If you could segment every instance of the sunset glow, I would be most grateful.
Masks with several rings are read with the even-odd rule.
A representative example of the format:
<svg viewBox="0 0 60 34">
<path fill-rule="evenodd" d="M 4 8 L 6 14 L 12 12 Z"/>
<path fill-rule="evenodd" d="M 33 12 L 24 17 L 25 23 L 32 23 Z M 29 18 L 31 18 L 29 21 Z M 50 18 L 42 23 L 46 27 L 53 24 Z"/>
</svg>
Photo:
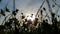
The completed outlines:
<svg viewBox="0 0 60 34">
<path fill-rule="evenodd" d="M 27 17 L 27 20 L 29 20 L 33 21 L 35 18 L 34 14 L 31 18 L 31 16 Z"/>
</svg>

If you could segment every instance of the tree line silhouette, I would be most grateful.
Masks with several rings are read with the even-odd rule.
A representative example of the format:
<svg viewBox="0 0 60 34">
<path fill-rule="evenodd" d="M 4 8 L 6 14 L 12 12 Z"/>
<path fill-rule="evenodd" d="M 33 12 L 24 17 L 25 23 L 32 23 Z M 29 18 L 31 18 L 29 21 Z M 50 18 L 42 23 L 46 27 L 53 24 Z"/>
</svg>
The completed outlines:
<svg viewBox="0 0 60 34">
<path fill-rule="evenodd" d="M 52 19 L 52 24 L 48 24 L 48 19 L 44 20 L 42 21 L 44 22 L 39 22 L 42 24 L 38 24 L 38 28 L 35 28 L 35 26 L 36 26 L 38 22 L 38 18 L 35 18 L 34 25 L 34 27 L 31 23 L 30 25 L 31 21 L 27 21 L 27 19 L 24 20 L 26 21 L 23 21 L 23 23 L 22 27 L 20 23 L 22 22 L 18 22 L 20 21 L 15 17 L 18 11 L 18 8 L 17 10 L 12 12 L 13 17 L 11 16 L 13 18 L 9 18 L 7 21 L 6 20 L 4 25 L 0 25 L 0 33 L 3 34 L 60 34 L 60 22 L 58 21 L 57 20 L 57 16 L 56 18 L 54 13 L 51 13 Z M 5 16 L 4 12 L 1 8 L 1 13 L 0 14 L 4 16 Z M 25 17 L 26 16 L 22 16 L 22 19 L 26 18 Z M 7 9 L 6 10 L 7 12 L 11 12 Z M 47 10 L 45 8 L 42 9 Z M 24 23 L 28 22 L 27 23 L 27 24 Z M 22 12 L 21 14 L 23 14 Z M 42 15 L 42 12 L 41 13 Z"/>
</svg>

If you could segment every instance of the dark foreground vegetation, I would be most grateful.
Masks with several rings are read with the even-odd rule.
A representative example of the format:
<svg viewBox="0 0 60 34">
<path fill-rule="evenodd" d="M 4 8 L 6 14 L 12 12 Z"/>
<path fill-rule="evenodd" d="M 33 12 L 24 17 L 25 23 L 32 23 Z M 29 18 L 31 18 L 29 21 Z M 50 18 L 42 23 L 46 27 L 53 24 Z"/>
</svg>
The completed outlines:
<svg viewBox="0 0 60 34">
<path fill-rule="evenodd" d="M 24 20 L 25 21 L 21 21 L 24 22 L 21 24 L 22 23 L 18 21 L 20 20 L 16 19 L 16 17 L 15 17 L 18 11 L 18 9 L 15 10 L 17 11 L 13 11 L 11 15 L 13 16 L 10 16 L 8 20 L 6 22 L 6 18 L 5 18 L 4 22 L 5 20 L 4 25 L 0 25 L 0 34 L 60 34 L 60 22 L 56 20 L 58 19 L 56 18 L 54 13 L 51 13 L 52 18 L 51 21 L 52 19 L 52 24 L 48 24 L 48 19 L 42 20 L 42 22 L 38 22 L 38 18 L 35 18 L 34 23 L 33 25 L 32 22 L 32 21 L 26 19 L 23 18 L 25 18 L 25 17 L 22 12 L 21 15 L 22 13 L 21 19 L 24 19 Z M 6 11 L 8 11 L 9 12 L 7 8 L 6 7 Z M 1 14 L 4 16 L 5 16 L 3 13 Z M 2 8 L 1 11 L 3 11 Z M 27 24 L 24 24 L 26 23 L 27 21 Z M 36 25 L 38 24 L 38 26 Z M 41 14 L 42 14 L 42 13 L 41 12 Z M 32 13 L 32 15 L 33 15 L 33 14 Z M 59 16 L 58 15 L 58 17 L 59 17 Z M 11 18 L 10 19 L 10 17 L 11 17 Z M 36 27 L 37 26 L 37 29 Z"/>
</svg>

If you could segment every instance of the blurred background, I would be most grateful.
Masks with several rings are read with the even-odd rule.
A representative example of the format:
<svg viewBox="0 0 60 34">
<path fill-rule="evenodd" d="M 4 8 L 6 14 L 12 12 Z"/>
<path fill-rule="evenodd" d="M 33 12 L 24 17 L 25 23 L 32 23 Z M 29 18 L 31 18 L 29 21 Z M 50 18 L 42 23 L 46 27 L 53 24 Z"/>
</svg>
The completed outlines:
<svg viewBox="0 0 60 34">
<path fill-rule="evenodd" d="M 0 0 L 0 33 L 3 34 L 59 34 L 60 30 L 60 0 Z"/>
</svg>

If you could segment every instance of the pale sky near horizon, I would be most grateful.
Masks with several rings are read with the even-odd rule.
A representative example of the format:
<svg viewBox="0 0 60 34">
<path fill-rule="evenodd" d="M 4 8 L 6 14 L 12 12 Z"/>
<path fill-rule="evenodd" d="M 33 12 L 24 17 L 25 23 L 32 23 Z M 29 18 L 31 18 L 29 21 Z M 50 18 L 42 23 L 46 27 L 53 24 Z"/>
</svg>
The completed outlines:
<svg viewBox="0 0 60 34">
<path fill-rule="evenodd" d="M 18 7 L 19 11 L 17 15 L 18 17 L 16 18 L 19 18 L 21 12 L 23 12 L 25 14 L 30 14 L 34 13 L 35 14 L 44 0 L 17 0 L 15 1 L 16 5 L 15 3 L 16 7 L 17 9 Z M 7 3 L 8 1 L 8 6 L 7 7 L 11 10 L 13 10 L 13 0 L 9 0 L 9 3 L 8 0 L 2 0 L 2 2 L 0 4 L 0 9 L 3 9 Z M 47 3 L 45 1 L 44 6 L 47 10 L 47 13 L 49 13 L 48 10 Z M 58 7 L 56 6 L 56 7 L 51 9 L 53 9 L 53 13 L 54 12 L 56 11 Z M 56 2 L 59 6 L 60 4 L 60 0 L 57 0 Z M 4 17 L 1 17 L 0 20 L 0 24 L 1 24 Z M 49 0 L 51 5 L 54 4 L 53 2 Z M 58 13 L 59 15 L 60 11 L 60 9 Z"/>
</svg>

